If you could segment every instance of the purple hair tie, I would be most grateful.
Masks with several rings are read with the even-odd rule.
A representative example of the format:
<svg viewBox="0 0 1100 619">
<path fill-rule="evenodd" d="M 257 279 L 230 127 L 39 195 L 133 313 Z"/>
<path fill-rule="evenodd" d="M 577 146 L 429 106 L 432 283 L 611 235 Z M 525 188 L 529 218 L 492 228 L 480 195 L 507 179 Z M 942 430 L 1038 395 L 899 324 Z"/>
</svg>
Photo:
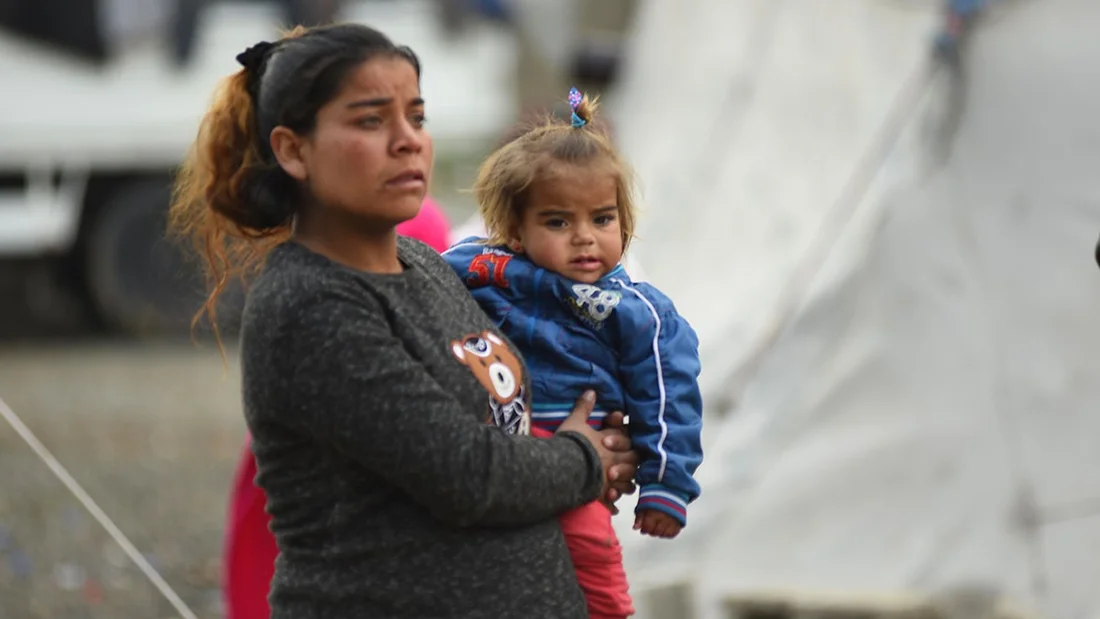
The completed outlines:
<svg viewBox="0 0 1100 619">
<path fill-rule="evenodd" d="M 571 121 L 572 127 L 577 128 L 583 127 L 586 123 L 586 121 L 577 115 L 576 111 L 582 101 L 583 97 L 579 90 L 574 87 L 570 90 L 568 97 L 568 101 L 572 109 L 572 114 Z"/>
</svg>

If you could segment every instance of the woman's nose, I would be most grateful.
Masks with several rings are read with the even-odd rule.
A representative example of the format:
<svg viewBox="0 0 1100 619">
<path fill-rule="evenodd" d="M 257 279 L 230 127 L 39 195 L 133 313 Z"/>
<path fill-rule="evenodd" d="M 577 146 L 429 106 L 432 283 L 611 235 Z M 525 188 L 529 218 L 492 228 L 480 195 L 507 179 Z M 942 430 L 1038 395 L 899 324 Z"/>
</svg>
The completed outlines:
<svg viewBox="0 0 1100 619">
<path fill-rule="evenodd" d="M 396 134 L 393 141 L 393 148 L 399 153 L 419 153 L 424 147 L 424 143 L 427 137 L 422 130 L 415 127 L 406 119 L 398 123 L 395 129 Z"/>
</svg>

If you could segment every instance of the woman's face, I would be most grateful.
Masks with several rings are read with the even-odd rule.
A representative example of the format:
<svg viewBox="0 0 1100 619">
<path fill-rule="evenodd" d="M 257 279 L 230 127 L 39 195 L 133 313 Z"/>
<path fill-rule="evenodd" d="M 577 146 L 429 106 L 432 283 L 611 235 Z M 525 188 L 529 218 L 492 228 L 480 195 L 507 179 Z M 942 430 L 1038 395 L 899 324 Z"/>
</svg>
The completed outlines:
<svg viewBox="0 0 1100 619">
<path fill-rule="evenodd" d="M 289 165 L 280 157 L 285 170 L 306 185 L 316 207 L 334 210 L 371 230 L 384 229 L 415 217 L 423 201 L 430 179 L 433 157 L 432 140 L 424 128 L 424 106 L 415 69 L 407 60 L 399 57 L 380 57 L 366 61 L 350 72 L 337 96 L 319 110 L 314 131 L 310 136 L 296 141 L 297 151 Z"/>
</svg>

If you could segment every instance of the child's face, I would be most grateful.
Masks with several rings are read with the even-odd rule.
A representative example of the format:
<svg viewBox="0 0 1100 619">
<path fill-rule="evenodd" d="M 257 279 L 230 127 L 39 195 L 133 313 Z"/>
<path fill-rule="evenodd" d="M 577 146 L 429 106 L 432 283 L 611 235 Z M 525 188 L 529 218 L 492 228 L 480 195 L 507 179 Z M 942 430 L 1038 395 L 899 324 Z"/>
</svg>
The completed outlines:
<svg viewBox="0 0 1100 619">
<path fill-rule="evenodd" d="M 593 283 L 612 270 L 620 261 L 623 250 L 617 194 L 617 176 L 605 166 L 585 166 L 561 164 L 554 167 L 531 187 L 521 221 L 513 242 L 537 265 L 582 283 Z"/>
</svg>

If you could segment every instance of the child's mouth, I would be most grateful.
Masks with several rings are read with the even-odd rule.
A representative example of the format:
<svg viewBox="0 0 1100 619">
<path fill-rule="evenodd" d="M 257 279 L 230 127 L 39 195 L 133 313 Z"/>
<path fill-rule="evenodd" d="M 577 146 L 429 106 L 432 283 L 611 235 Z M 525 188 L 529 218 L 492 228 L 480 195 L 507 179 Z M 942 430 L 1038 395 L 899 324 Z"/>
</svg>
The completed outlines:
<svg viewBox="0 0 1100 619">
<path fill-rule="evenodd" d="M 582 270 L 596 270 L 600 268 L 601 264 L 598 259 L 590 257 L 582 257 L 570 261 L 573 265 Z"/>
</svg>

